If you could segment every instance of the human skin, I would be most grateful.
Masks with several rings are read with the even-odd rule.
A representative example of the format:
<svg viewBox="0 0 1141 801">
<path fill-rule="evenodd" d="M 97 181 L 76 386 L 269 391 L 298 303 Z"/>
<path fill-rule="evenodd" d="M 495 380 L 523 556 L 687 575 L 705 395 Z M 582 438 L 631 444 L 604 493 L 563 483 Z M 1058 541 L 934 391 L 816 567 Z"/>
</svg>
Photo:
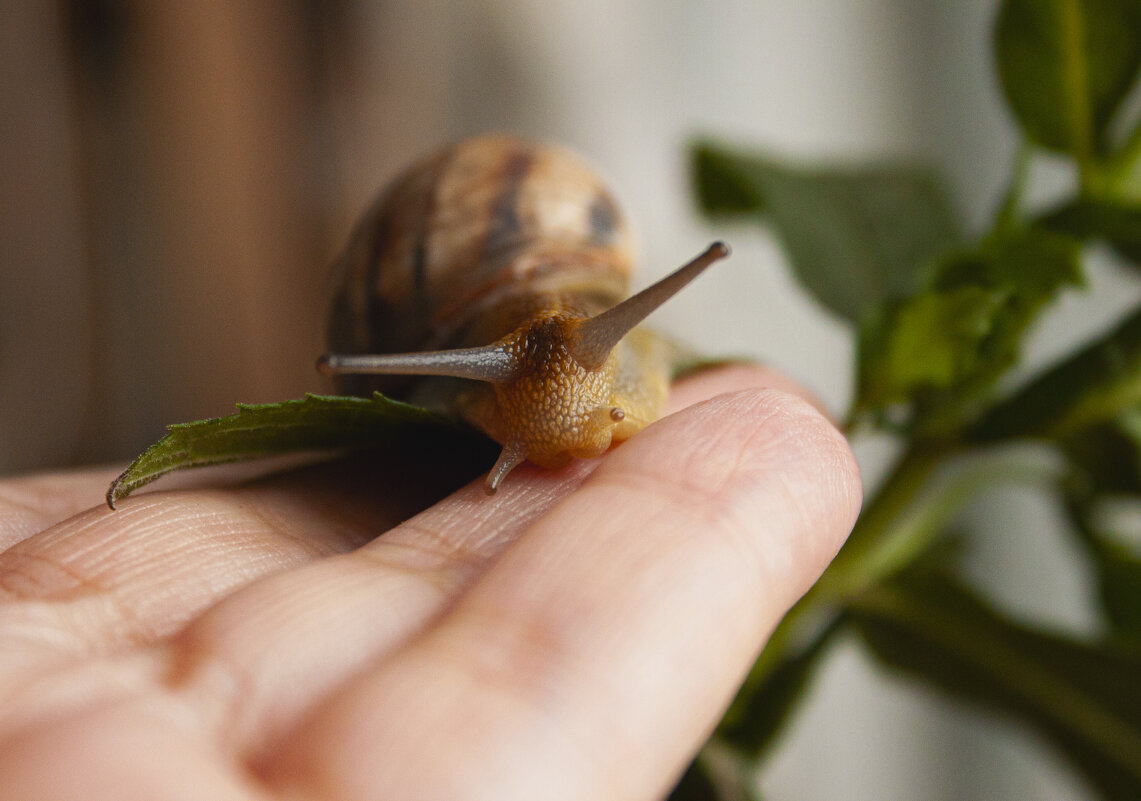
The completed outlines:
<svg viewBox="0 0 1141 801">
<path fill-rule="evenodd" d="M 712 730 L 778 621 L 824 569 L 852 527 L 860 504 L 859 472 L 842 437 L 798 386 L 765 368 L 739 366 L 707 371 L 675 385 L 669 415 L 600 459 L 551 472 L 524 465 L 489 499 L 477 479 L 407 520 L 445 465 L 385 467 L 376 456 L 309 467 L 238 484 L 138 493 L 112 513 L 101 502 L 113 470 L 85 470 L 0 481 L 0 749 L 0 799 L 217 801 L 418 799 L 652 799 L 664 796 Z"/>
</svg>

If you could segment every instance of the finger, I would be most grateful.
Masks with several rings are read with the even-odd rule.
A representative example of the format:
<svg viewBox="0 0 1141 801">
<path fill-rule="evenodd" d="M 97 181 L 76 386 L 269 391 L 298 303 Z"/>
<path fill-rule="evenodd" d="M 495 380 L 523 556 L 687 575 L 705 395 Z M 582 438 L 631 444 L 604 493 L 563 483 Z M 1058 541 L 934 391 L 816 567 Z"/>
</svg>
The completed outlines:
<svg viewBox="0 0 1141 801">
<path fill-rule="evenodd" d="M 796 396 L 807 402 L 827 417 L 831 417 L 830 412 L 817 396 L 792 378 L 766 365 L 745 363 L 729 363 L 689 374 L 674 383 L 668 404 L 667 413 L 672 413 L 693 404 L 720 394 L 746 389 L 776 389 Z"/>
<path fill-rule="evenodd" d="M 481 478 L 362 548 L 259 580 L 215 605 L 172 642 L 174 666 L 169 679 L 181 702 L 200 721 L 200 725 L 237 755 L 256 761 L 302 718 L 348 680 L 374 666 L 431 623 L 493 563 L 497 556 L 581 482 L 585 468 L 581 466 L 555 473 L 530 467 L 517 472 L 492 500 L 485 495 Z"/>
<path fill-rule="evenodd" d="M 20 682 L 20 695 L 0 716 L 0 738 L 23 735 L 35 720 L 66 720 L 85 715 L 92 707 L 103 709 L 123 731 L 137 732 L 155 724 L 154 709 L 173 709 L 182 733 L 192 732 L 215 753 L 230 743 L 239 754 L 261 740 L 322 692 L 375 657 L 387 641 L 436 610 L 447 581 L 411 569 L 412 555 L 406 567 L 360 553 L 314 561 L 267 575 L 221 600 L 162 647 L 136 652 L 129 649 L 109 659 L 91 658 L 133 643 L 121 641 L 114 625 L 105 620 L 103 641 L 90 640 L 91 624 L 75 625 L 74 637 L 88 636 L 87 649 L 72 647 L 60 659 L 61 632 L 44 631 L 45 603 L 7 604 L 0 612 L 0 639 L 18 640 L 34 622 L 42 630 L 36 637 L 55 650 L 46 656 L 26 642 L 19 642 L 22 663 L 4 665 L 8 688 Z M 391 511 L 360 483 L 377 477 L 362 465 L 344 464 L 318 469 L 314 477 L 293 474 L 228 493 L 160 493 L 125 508 L 147 517 L 173 504 L 236 504 L 247 507 L 274 532 L 285 518 L 296 532 L 307 530 L 310 517 L 329 530 L 325 538 L 343 537 L 346 543 L 376 533 L 369 528 Z M 119 612 L 142 589 L 128 580 L 117 585 Z M 142 610 L 134 606 L 119 619 L 119 629 L 131 629 Z M 131 705 L 131 690 L 140 684 L 150 701 Z M 194 560 L 203 546 L 176 556 L 177 561 Z M 427 484 L 432 482 L 403 465 L 403 474 Z M 81 617 L 71 609 L 57 616 L 71 622 Z M 483 515 L 488 526 L 500 526 L 493 511 Z M 81 675 L 68 664 L 91 666 Z M 100 751 L 94 744 L 82 750 L 86 755 Z M 39 747 L 53 738 L 33 738 Z M 192 615 L 202 611 L 190 598 Z M 141 682 L 137 665 L 145 666 Z M 20 623 L 22 605 L 28 612 Z M 257 549 L 247 540 L 245 550 Z"/>
<path fill-rule="evenodd" d="M 744 391 L 698 404 L 651 427 L 616 450 L 584 484 L 503 554 L 439 622 L 377 669 L 348 685 L 266 757 L 260 768 L 269 783 L 286 794 L 333 799 L 371 797 L 379 787 L 392 797 L 515 798 L 656 797 L 691 756 L 724 708 L 776 621 L 823 569 L 847 533 L 858 509 L 859 485 L 851 454 L 835 429 L 805 403 L 778 391 Z"/>
<path fill-rule="evenodd" d="M 150 697 L 120 701 L 117 705 L 96 704 L 61 719 L 55 719 L 44 725 L 32 726 L 4 739 L 0 752 L 0 798 L 27 801 L 142 801 L 149 798 L 167 801 L 272 801 L 269 795 L 262 793 L 254 780 L 231 763 L 219 759 L 211 744 L 199 741 L 162 716 L 162 703 Z"/>
<path fill-rule="evenodd" d="M 421 630 L 470 585 L 497 556 L 552 507 L 577 487 L 599 463 L 594 460 L 574 462 L 568 469 L 552 472 L 526 465 L 516 471 L 493 500 L 485 495 L 479 480 L 353 553 L 258 582 L 205 615 L 176 644 L 182 660 L 178 682 L 187 704 L 198 711 L 239 750 L 256 757 L 310 708 L 354 674 L 380 659 Z M 713 370 L 686 382 L 688 399 L 748 386 L 791 385 L 771 370 L 746 367 Z"/>
<path fill-rule="evenodd" d="M 189 700 L 235 742 L 255 750 L 338 683 L 421 628 L 501 549 L 583 479 L 595 463 L 582 462 L 558 473 L 523 468 L 491 503 L 475 485 L 379 540 L 358 556 L 304 566 L 372 538 L 431 496 L 442 472 L 454 466 L 453 481 L 474 468 L 455 464 L 454 454 L 428 451 L 424 460 L 395 467 L 371 455 L 269 477 L 232 492 L 167 492 L 137 497 L 113 515 L 99 509 L 46 533 L 0 562 L 8 588 L 21 598 L 56 599 L 56 618 L 65 629 L 41 633 L 48 652 L 23 651 L 33 668 L 60 657 L 74 658 L 161 639 L 245 584 L 255 584 L 201 620 L 178 641 L 174 678 Z M 780 382 L 769 370 L 715 370 L 687 382 L 693 397 L 737 386 Z M 404 502 L 397 509 L 386 499 L 389 494 Z M 20 631 L 17 613 L 6 617 Z M 37 624 L 52 619 L 37 613 Z"/>
<path fill-rule="evenodd" d="M 357 556 L 316 564 L 310 563 L 369 540 L 431 498 L 437 484 L 453 483 L 480 468 L 425 445 L 423 459 L 394 466 L 373 454 L 267 477 L 234 491 L 168 491 L 138 496 L 112 514 L 100 507 L 42 534 L 0 558 L 0 573 L 9 598 L 31 599 L 42 648 L 23 648 L 23 663 L 9 662 L 7 670 L 40 670 L 47 664 L 160 640 L 245 585 L 254 584 L 196 623 L 176 644 L 176 680 L 207 722 L 254 751 L 341 681 L 421 628 L 503 547 L 584 479 L 596 462 L 579 462 L 557 473 L 522 467 L 492 503 L 475 484 L 369 545 Z M 686 381 L 680 394 L 691 399 L 733 388 L 788 383 L 768 370 L 751 368 L 712 370 Z M 9 607 L 0 632 L 23 632 L 20 609 Z M 44 600 L 52 600 L 51 614 L 43 615 Z M 95 473 L 100 486 L 107 475 Z"/>
<path fill-rule="evenodd" d="M 118 472 L 111 468 L 92 468 L 32 475 L 0 481 L 0 551 L 99 502 L 109 483 Z"/>
<path fill-rule="evenodd" d="M 147 493 L 121 505 L 119 512 L 97 507 L 42 532 L 0 556 L 0 647 L 15 656 L 0 666 L 0 688 L 33 678 L 52 696 L 51 681 L 38 681 L 96 656 L 154 643 L 178 633 L 169 678 L 190 700 L 205 729 L 243 743 L 258 741 L 248 731 L 274 731 L 273 720 L 285 720 L 400 635 L 413 629 L 437 608 L 450 577 L 447 563 L 434 571 L 422 566 L 429 546 L 406 546 L 393 558 L 371 556 L 324 564 L 322 557 L 352 550 L 482 469 L 458 452 L 423 442 L 415 458 L 384 459 L 373 453 L 263 479 L 233 489 Z M 482 500 L 482 530 L 496 532 L 484 544 L 490 550 L 530 514 L 538 514 L 558 491 L 550 488 L 532 494 L 532 503 L 489 504 L 481 492 L 437 513 L 441 524 Z M 112 672 L 101 685 L 85 688 L 84 700 L 119 692 Z M 298 656 L 283 671 L 274 642 L 292 645 Z M 312 670 L 316 674 L 301 693 L 290 682 Z M 321 651 L 319 633 L 346 647 Z M 185 626 L 212 606 L 217 610 L 186 631 Z M 52 709 L 60 714 L 75 701 L 68 695 Z M 422 568 L 413 571 L 410 559 L 419 551 Z M 526 488 L 520 485 L 504 495 L 518 497 Z M 541 481 L 540 472 L 532 472 L 531 483 Z M 246 709 L 263 715 L 239 715 Z"/>
<path fill-rule="evenodd" d="M 5 660 L 2 671 L 9 672 L 155 641 L 176 631 L 222 597 L 257 579 L 357 547 L 412 512 L 411 505 L 439 490 L 440 467 L 405 463 L 398 468 L 364 453 L 353 459 L 293 472 L 233 489 L 149 493 L 125 503 L 115 513 L 99 505 L 21 541 L 0 555 L 0 596 L 5 602 L 0 623 L 0 644 L 18 645 L 23 661 Z M 391 487 L 394 501 L 375 491 L 375 486 Z"/>
</svg>

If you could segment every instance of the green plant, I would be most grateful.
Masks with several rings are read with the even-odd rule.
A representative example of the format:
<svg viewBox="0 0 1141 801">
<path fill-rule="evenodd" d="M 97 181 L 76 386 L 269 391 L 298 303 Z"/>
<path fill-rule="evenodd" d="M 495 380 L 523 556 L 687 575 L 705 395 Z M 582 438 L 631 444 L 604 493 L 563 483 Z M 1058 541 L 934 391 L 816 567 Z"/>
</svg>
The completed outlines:
<svg viewBox="0 0 1141 801">
<path fill-rule="evenodd" d="M 1086 245 L 1108 244 L 1128 270 L 1141 269 L 1141 119 L 1126 101 L 1141 66 L 1141 4 L 1126 0 L 1005 0 L 998 13 L 994 41 L 1003 93 L 1025 137 L 1003 202 L 982 234 L 964 236 L 938 178 L 928 171 L 895 164 L 841 169 L 799 166 L 704 141 L 692 151 L 700 207 L 711 217 L 745 216 L 767 226 L 780 241 L 799 280 L 817 300 L 849 323 L 858 341 L 857 388 L 844 425 L 850 437 L 888 433 L 899 442 L 899 457 L 866 505 L 849 541 L 824 576 L 782 623 L 709 746 L 675 792 L 675 798 L 752 798 L 758 769 L 837 633 L 849 630 L 886 666 L 964 701 L 1000 711 L 1039 731 L 1107 799 L 1141 799 L 1141 553 L 1127 544 L 1105 509 L 1112 504 L 1141 505 L 1141 307 L 1132 309 L 1116 326 L 1011 392 L 1005 390 L 1027 332 L 1057 295 L 1082 283 Z M 1099 582 L 1102 631 L 1085 640 L 1025 625 L 999 612 L 962 580 L 952 546 L 968 538 L 1003 536 L 998 530 L 951 531 L 952 516 L 980 493 L 1003 483 L 1028 483 L 1058 498 Z M 1030 161 L 1045 154 L 1070 161 L 1078 178 L 1072 192 L 1043 210 L 1024 201 Z"/>
</svg>

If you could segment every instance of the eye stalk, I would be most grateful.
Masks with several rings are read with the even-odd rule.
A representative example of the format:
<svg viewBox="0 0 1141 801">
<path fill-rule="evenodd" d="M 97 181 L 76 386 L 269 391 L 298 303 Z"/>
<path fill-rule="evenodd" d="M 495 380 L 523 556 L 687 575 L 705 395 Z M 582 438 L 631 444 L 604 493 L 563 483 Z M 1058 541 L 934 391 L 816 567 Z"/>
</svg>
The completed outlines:
<svg viewBox="0 0 1141 801">
<path fill-rule="evenodd" d="M 324 354 L 317 361 L 317 370 L 326 375 L 359 374 L 417 375 L 434 375 L 469 379 L 493 383 L 506 383 L 516 376 L 519 368 L 518 361 L 504 344 L 495 343 L 490 346 L 403 354 L 357 355 Z"/>
<path fill-rule="evenodd" d="M 506 443 L 495 464 L 489 473 L 485 482 L 485 491 L 487 495 L 494 495 L 503 479 L 517 466 L 526 460 L 526 448 L 524 443 L 518 440 L 511 440 Z"/>
<path fill-rule="evenodd" d="M 431 375 L 469 379 L 496 384 L 507 383 L 517 377 L 522 367 L 507 339 L 486 346 L 470 348 L 397 354 L 356 355 L 326 354 L 318 359 L 317 370 L 326 375 L 360 374 Z M 604 362 L 616 344 L 631 330 L 715 262 L 729 255 L 730 249 L 724 242 L 715 242 L 701 254 L 671 274 L 613 307 L 577 325 L 567 345 L 574 358 L 587 369 L 595 369 Z"/>
<path fill-rule="evenodd" d="M 637 325 L 714 263 L 730 254 L 730 248 L 723 242 L 715 242 L 701 254 L 671 274 L 613 307 L 587 320 L 579 326 L 575 340 L 569 344 L 572 355 L 586 368 L 595 368 L 604 362 L 616 344 Z"/>
<path fill-rule="evenodd" d="M 613 397 L 601 391 L 598 383 L 613 380 L 614 365 L 607 366 L 616 345 L 650 314 L 717 261 L 729 255 L 729 247 L 717 241 L 695 258 L 658 282 L 590 319 L 546 320 L 546 326 L 533 319 L 503 339 L 483 347 L 396 354 L 325 354 L 317 361 L 317 369 L 325 375 L 368 374 L 444 376 L 491 383 L 500 402 L 511 396 L 507 407 L 473 421 L 505 445 L 488 477 L 485 488 L 492 495 L 509 472 L 529 457 L 544 466 L 556 466 L 570 459 L 572 454 L 597 455 L 610 446 L 612 431 L 616 439 L 628 437 L 659 412 L 636 411 L 633 420 L 627 420 L 629 395 Z M 574 397 L 596 397 L 594 412 L 580 411 L 598 439 L 590 447 L 567 444 L 566 434 L 557 434 L 559 445 L 551 445 L 561 421 L 572 419 L 561 415 L 575 406 Z M 521 332 L 552 337 L 543 348 L 520 348 Z M 514 424 L 504 424 L 508 417 L 515 418 Z M 556 360 L 550 364 L 539 364 L 546 359 Z M 565 365 L 555 357 L 561 352 Z M 558 378 L 539 378 L 547 374 Z"/>
</svg>

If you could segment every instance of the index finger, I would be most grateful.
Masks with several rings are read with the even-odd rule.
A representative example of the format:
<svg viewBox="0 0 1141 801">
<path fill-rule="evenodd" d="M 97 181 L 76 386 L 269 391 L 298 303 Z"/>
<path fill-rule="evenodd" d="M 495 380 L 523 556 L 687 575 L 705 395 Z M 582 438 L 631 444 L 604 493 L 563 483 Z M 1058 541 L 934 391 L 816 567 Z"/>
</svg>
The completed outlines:
<svg viewBox="0 0 1141 801">
<path fill-rule="evenodd" d="M 300 795 L 333 799 L 365 797 L 382 786 L 395 797 L 518 798 L 656 797 L 677 774 L 717 720 L 771 628 L 828 563 L 854 521 L 859 504 L 858 472 L 840 433 L 806 402 L 778 390 L 750 389 L 698 403 L 653 425 L 611 453 L 576 491 L 532 524 L 438 619 L 385 661 L 336 692 L 322 709 L 284 738 L 258 768 L 271 786 Z"/>
</svg>

